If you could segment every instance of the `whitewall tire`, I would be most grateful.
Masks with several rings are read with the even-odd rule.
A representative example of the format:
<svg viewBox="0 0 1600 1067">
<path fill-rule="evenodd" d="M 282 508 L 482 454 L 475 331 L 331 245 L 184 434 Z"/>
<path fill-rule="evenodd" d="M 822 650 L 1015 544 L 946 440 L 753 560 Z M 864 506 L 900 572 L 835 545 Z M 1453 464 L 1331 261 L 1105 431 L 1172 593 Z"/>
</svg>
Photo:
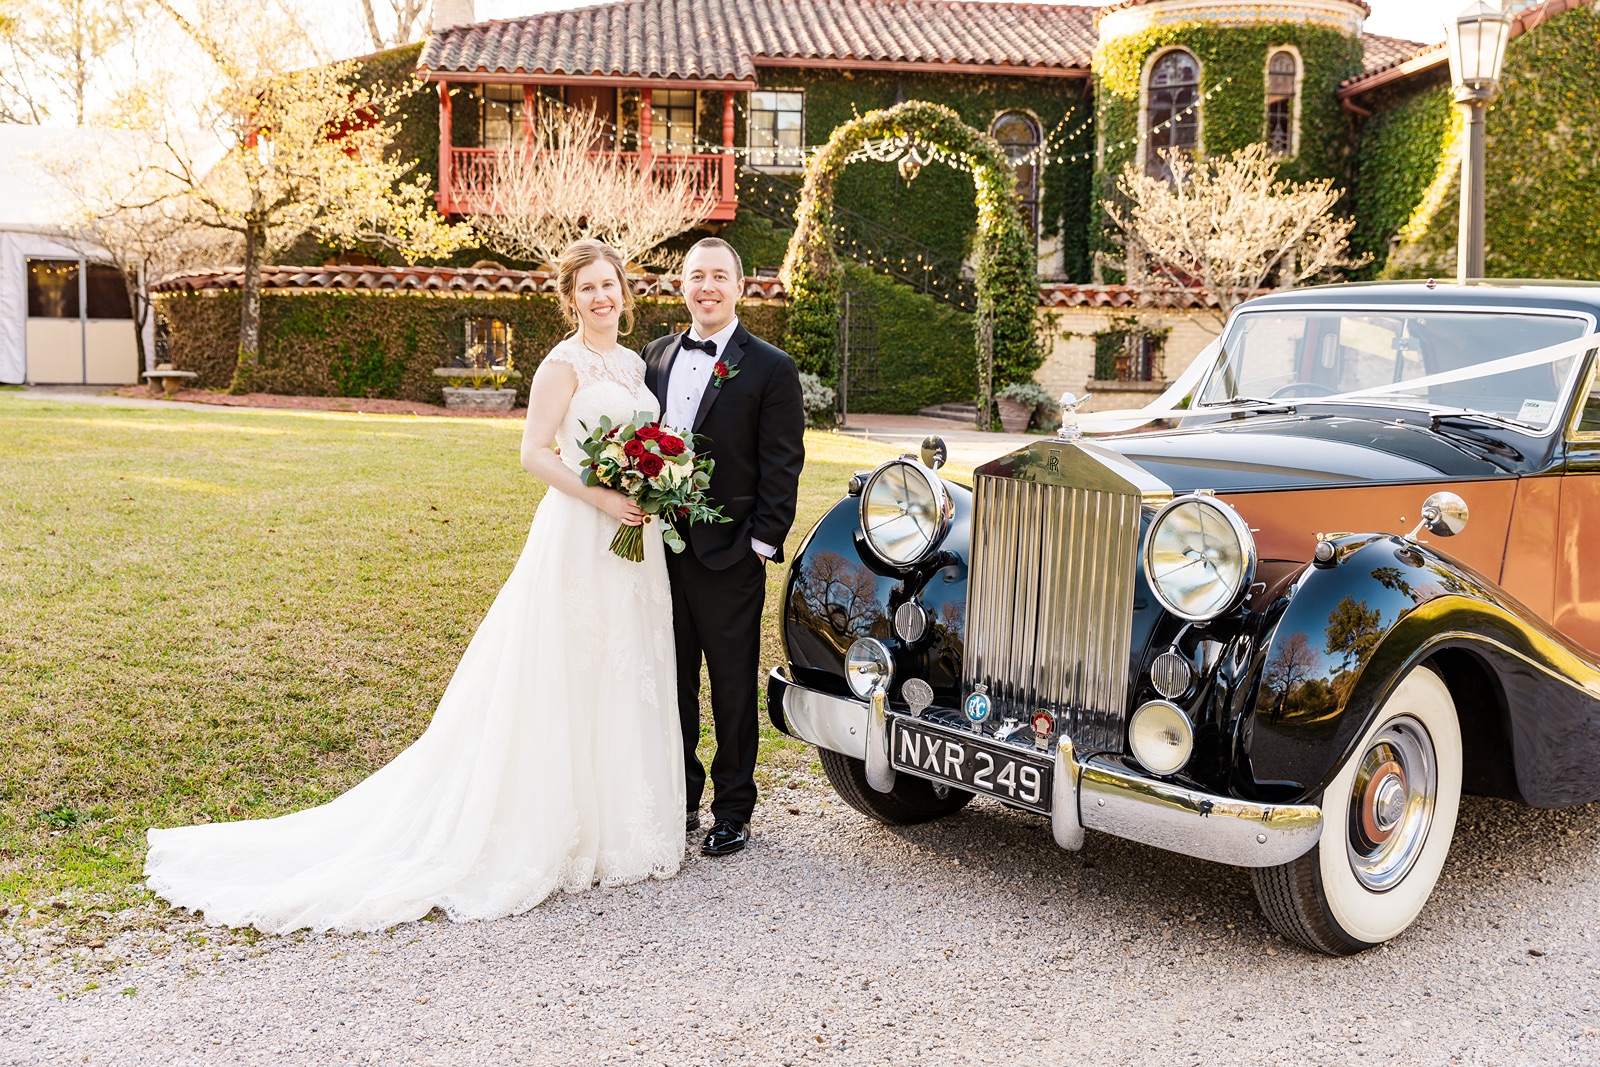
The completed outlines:
<svg viewBox="0 0 1600 1067">
<path fill-rule="evenodd" d="M 1265 914 L 1283 936 L 1314 950 L 1336 955 L 1349 955 L 1393 939 L 1413 923 L 1431 895 L 1449 852 L 1461 796 L 1462 746 L 1459 722 L 1448 687 L 1430 667 L 1414 667 L 1396 686 L 1322 796 L 1323 828 L 1318 844 L 1304 856 L 1281 866 L 1253 870 L 1252 878 Z"/>
</svg>

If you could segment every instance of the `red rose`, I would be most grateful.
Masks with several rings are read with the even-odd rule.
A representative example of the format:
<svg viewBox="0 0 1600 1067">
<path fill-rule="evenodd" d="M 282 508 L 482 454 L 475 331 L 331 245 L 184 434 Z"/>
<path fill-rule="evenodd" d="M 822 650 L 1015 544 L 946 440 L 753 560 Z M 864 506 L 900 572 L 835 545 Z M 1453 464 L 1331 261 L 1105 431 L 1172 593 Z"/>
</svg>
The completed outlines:
<svg viewBox="0 0 1600 1067">
<path fill-rule="evenodd" d="M 627 456 L 636 461 L 641 457 L 646 455 L 646 449 L 644 444 L 640 441 L 636 439 L 630 439 L 623 446 L 623 451 Z"/>
<path fill-rule="evenodd" d="M 664 456 L 675 457 L 683 454 L 685 450 L 685 443 L 681 438 L 668 434 L 662 434 L 658 440 L 658 446 Z"/>
<path fill-rule="evenodd" d="M 725 361 L 717 361 L 714 366 L 713 371 L 714 378 L 725 379 L 729 376 L 729 368 Z"/>
<path fill-rule="evenodd" d="M 653 453 L 646 453 L 637 460 L 637 469 L 648 478 L 653 478 L 661 473 L 665 462 L 662 457 Z"/>
<path fill-rule="evenodd" d="M 636 432 L 636 436 L 641 439 L 648 440 L 657 440 L 663 435 L 658 423 L 652 423 L 641 426 Z"/>
</svg>

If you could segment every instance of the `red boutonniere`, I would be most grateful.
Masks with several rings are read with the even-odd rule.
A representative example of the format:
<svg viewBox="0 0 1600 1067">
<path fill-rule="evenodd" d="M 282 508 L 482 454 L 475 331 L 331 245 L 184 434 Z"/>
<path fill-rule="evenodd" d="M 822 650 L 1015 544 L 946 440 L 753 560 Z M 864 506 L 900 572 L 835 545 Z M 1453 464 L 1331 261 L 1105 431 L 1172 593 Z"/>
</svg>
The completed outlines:
<svg viewBox="0 0 1600 1067">
<path fill-rule="evenodd" d="M 712 386 L 719 389 L 730 379 L 736 376 L 740 371 L 739 366 L 731 366 L 725 362 L 719 360 L 714 365 L 712 373 Z"/>
</svg>

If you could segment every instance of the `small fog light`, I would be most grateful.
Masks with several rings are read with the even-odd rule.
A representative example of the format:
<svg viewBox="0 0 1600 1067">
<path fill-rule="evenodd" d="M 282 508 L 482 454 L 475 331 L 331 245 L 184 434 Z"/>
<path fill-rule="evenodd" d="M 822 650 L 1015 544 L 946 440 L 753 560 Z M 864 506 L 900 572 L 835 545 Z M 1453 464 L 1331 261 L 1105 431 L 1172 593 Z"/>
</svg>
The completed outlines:
<svg viewBox="0 0 1600 1067">
<path fill-rule="evenodd" d="M 1139 708 L 1130 719 L 1129 742 L 1134 756 L 1147 770 L 1158 775 L 1170 775 L 1186 765 L 1193 752 L 1193 727 L 1187 715 L 1181 708 L 1167 701 L 1150 701 Z"/>
<path fill-rule="evenodd" d="M 883 643 L 873 638 L 863 638 L 854 642 L 848 649 L 845 666 L 848 684 L 852 692 L 861 699 L 868 699 L 876 688 L 888 689 L 893 673 L 892 659 L 888 649 Z"/>
</svg>

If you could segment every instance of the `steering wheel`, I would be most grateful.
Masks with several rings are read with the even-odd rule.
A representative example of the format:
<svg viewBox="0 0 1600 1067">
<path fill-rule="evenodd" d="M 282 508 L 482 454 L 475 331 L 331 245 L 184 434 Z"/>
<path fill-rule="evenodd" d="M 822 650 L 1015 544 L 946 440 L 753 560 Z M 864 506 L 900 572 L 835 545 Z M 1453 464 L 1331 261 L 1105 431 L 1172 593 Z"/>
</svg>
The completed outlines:
<svg viewBox="0 0 1600 1067">
<path fill-rule="evenodd" d="M 1280 387 L 1269 394 L 1269 399 L 1291 398 L 1291 394 L 1300 390 L 1310 390 L 1310 396 L 1326 396 L 1337 395 L 1341 390 L 1321 383 L 1309 382 L 1295 382 Z"/>
</svg>

